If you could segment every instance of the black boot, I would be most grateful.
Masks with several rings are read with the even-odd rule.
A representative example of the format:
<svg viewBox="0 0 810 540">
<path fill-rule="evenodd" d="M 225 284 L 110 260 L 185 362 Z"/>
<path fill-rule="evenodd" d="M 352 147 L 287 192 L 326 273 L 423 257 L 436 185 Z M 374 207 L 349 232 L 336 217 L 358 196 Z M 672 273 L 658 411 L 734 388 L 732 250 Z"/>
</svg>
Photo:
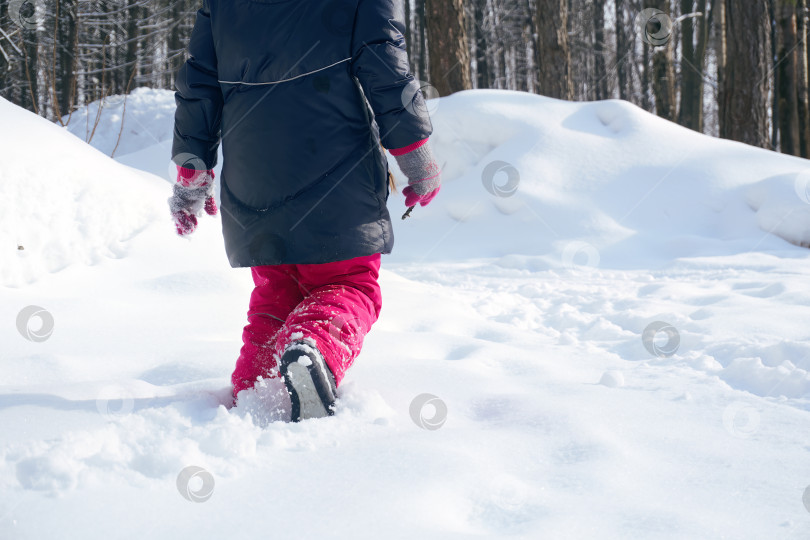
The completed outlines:
<svg viewBox="0 0 810 540">
<path fill-rule="evenodd" d="M 336 386 L 333 374 L 326 364 L 318 349 L 303 342 L 293 342 L 285 351 L 280 360 L 279 370 L 284 380 L 287 390 L 290 395 L 292 408 L 291 421 L 297 422 L 303 419 L 323 417 L 334 414 L 334 406 L 336 398 Z"/>
</svg>

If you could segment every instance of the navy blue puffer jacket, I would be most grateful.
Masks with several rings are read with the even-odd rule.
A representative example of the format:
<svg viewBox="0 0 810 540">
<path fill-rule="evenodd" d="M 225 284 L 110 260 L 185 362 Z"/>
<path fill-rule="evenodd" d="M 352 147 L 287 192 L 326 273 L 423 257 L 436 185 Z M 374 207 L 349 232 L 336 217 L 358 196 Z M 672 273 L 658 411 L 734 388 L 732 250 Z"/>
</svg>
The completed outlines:
<svg viewBox="0 0 810 540">
<path fill-rule="evenodd" d="M 177 73 L 173 161 L 186 167 L 211 169 L 216 165 L 218 145 L 222 142 L 221 201 L 223 234 L 230 264 L 235 267 L 291 263 L 324 263 L 377 253 L 390 253 L 394 243 L 391 220 L 386 207 L 388 162 L 379 141 L 387 148 L 403 148 L 433 133 L 419 85 L 411 74 L 405 48 L 402 3 L 392 0 L 205 0 L 198 12 L 189 45 L 189 58 Z"/>
</svg>

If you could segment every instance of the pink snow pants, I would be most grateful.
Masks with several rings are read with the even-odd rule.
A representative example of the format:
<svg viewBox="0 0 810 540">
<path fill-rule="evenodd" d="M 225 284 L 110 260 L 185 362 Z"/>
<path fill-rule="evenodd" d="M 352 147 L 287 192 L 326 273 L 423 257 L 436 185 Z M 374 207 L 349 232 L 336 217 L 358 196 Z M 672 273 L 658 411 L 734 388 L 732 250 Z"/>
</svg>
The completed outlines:
<svg viewBox="0 0 810 540">
<path fill-rule="evenodd" d="M 314 341 L 339 385 L 346 371 L 360 352 L 364 338 L 379 315 L 381 308 L 381 292 L 378 283 L 381 255 L 376 254 L 342 261 L 322 264 L 292 264 L 257 266 L 251 268 L 255 287 L 251 295 L 248 313 L 248 323 L 243 330 L 243 345 L 232 376 L 234 398 L 241 390 L 253 387 L 258 375 L 267 378 L 279 376 L 277 366 L 279 359 L 290 341 L 308 338 Z"/>
</svg>

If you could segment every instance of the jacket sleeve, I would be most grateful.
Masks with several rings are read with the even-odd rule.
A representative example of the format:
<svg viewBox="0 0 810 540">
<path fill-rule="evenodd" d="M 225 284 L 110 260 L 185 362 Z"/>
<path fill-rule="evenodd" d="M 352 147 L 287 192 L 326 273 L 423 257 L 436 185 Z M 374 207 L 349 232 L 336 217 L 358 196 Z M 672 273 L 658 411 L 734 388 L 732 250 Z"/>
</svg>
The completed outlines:
<svg viewBox="0 0 810 540">
<path fill-rule="evenodd" d="M 216 52 L 214 46 L 208 0 L 203 0 L 203 6 L 197 13 L 188 48 L 189 58 L 178 71 L 175 84 L 176 90 L 175 95 L 176 107 L 173 137 L 172 156 L 175 161 L 183 161 L 188 168 L 190 159 L 199 158 L 203 161 L 207 169 L 211 169 L 216 165 L 220 136 L 223 100 L 222 92 L 218 81 Z"/>
<path fill-rule="evenodd" d="M 426 138 L 432 133 L 432 126 L 418 81 L 411 74 L 405 45 L 402 0 L 360 0 L 356 11 L 352 40 L 352 73 L 359 81 L 364 93 L 372 108 L 380 130 L 381 142 L 385 148 L 401 148 Z"/>
</svg>

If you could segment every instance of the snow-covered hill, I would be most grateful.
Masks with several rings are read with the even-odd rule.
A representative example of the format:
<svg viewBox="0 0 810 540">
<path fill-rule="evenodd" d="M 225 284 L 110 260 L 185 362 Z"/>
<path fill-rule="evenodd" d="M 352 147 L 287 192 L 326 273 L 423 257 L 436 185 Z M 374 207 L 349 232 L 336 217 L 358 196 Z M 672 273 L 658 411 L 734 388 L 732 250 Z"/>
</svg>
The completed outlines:
<svg viewBox="0 0 810 540">
<path fill-rule="evenodd" d="M 444 166 L 444 187 L 437 200 L 395 224 L 395 252 L 382 260 L 383 312 L 341 389 L 337 416 L 295 424 L 271 422 L 260 398 L 229 412 L 224 406 L 252 285 L 248 271 L 227 266 L 218 220 L 205 216 L 190 241 L 175 237 L 167 210 L 173 101 L 172 92 L 138 89 L 127 101 L 124 129 L 120 130 L 121 103 L 106 107 L 90 145 L 82 142 L 96 110 L 75 112 L 66 130 L 0 100 L 0 117 L 9 128 L 0 132 L 0 247 L 0 418 L 0 538 L 212 538 L 223 537 L 402 538 L 512 537 L 531 538 L 809 538 L 810 527 L 810 443 L 809 251 L 797 245 L 810 242 L 810 162 L 695 134 L 622 102 L 568 103 L 516 92 L 481 90 L 431 100 L 434 151 Z M 394 217 L 404 212 L 401 195 L 388 200 Z M 122 131 L 114 161 L 107 157 Z"/>
</svg>

